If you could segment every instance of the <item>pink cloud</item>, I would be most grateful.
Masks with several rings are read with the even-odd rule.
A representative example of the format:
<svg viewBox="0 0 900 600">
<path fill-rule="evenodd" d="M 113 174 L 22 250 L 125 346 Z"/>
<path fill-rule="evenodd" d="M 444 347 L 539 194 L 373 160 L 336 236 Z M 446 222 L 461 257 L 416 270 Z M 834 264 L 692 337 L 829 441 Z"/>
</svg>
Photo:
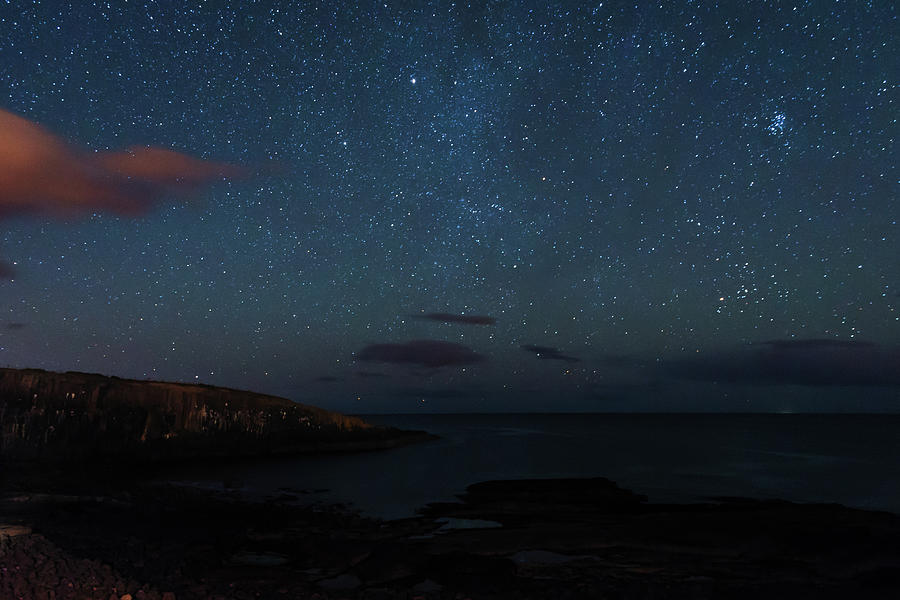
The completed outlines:
<svg viewBox="0 0 900 600">
<path fill-rule="evenodd" d="M 188 190 L 227 177 L 234 177 L 247 174 L 242 167 L 202 160 L 163 148 L 134 148 L 121 152 L 97 153 L 75 149 L 63 140 L 32 121 L 0 109 L 0 215 L 30 213 L 66 216 L 83 212 L 110 211 L 125 214 L 141 213 L 160 201 L 168 194 Z"/>
</svg>

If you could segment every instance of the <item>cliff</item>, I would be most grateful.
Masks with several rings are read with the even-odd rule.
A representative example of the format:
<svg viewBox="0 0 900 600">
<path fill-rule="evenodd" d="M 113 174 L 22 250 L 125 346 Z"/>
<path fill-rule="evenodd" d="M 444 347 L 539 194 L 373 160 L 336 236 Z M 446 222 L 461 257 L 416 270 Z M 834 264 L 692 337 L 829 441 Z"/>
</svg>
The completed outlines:
<svg viewBox="0 0 900 600">
<path fill-rule="evenodd" d="M 75 372 L 57 373 L 32 369 L 0 369 L 0 461 L 36 460 L 53 462 L 90 459 L 160 460 L 225 456 L 247 456 L 323 450 L 354 449 L 395 445 L 410 433 L 375 427 L 359 419 L 277 397 L 212 386 L 123 379 Z"/>
</svg>

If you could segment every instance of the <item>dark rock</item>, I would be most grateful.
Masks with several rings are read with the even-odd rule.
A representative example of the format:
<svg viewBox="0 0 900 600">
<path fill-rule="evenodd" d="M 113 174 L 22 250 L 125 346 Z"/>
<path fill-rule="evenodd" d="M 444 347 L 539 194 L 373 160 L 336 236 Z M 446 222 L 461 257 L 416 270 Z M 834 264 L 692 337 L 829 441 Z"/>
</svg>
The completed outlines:
<svg viewBox="0 0 900 600">
<path fill-rule="evenodd" d="M 362 600 L 395 600 L 398 596 L 395 592 L 387 588 L 367 588 L 366 590 L 362 591 L 359 597 Z"/>
<path fill-rule="evenodd" d="M 412 553 L 404 546 L 400 544 L 385 544 L 376 552 L 372 553 L 364 560 L 359 562 L 354 568 L 354 572 L 369 584 L 379 585 L 407 578 L 418 572 L 428 561 L 428 557 L 420 553 Z"/>
<path fill-rule="evenodd" d="M 261 553 L 243 552 L 237 554 L 232 557 L 231 562 L 236 565 L 255 566 L 268 567 L 284 565 L 290 563 L 290 557 L 276 553 Z"/>
<path fill-rule="evenodd" d="M 455 551 L 448 553 L 443 553 L 431 557 L 426 569 L 432 579 L 445 585 L 458 585 L 462 583 L 468 586 L 476 588 L 488 586 L 501 586 L 513 578 L 516 572 L 516 564 L 508 558 L 460 551 Z"/>
<path fill-rule="evenodd" d="M 499 522 L 505 525 L 521 525 L 529 523 L 538 515 L 544 522 L 581 521 L 585 514 L 618 514 L 639 513 L 647 497 L 622 488 L 606 478 L 576 479 L 497 480 L 471 484 L 461 496 L 461 503 L 432 503 L 421 510 L 422 514 L 429 516 L 455 517 L 462 519 L 480 519 Z"/>
<path fill-rule="evenodd" d="M 319 581 L 318 585 L 323 588 L 329 590 L 349 590 L 357 588 L 361 585 L 361 581 L 356 575 L 345 573 L 335 577 Z"/>
<path fill-rule="evenodd" d="M 445 587 L 430 579 L 427 579 L 415 585 L 411 589 L 411 591 L 419 593 L 434 593 L 439 592 Z"/>
</svg>

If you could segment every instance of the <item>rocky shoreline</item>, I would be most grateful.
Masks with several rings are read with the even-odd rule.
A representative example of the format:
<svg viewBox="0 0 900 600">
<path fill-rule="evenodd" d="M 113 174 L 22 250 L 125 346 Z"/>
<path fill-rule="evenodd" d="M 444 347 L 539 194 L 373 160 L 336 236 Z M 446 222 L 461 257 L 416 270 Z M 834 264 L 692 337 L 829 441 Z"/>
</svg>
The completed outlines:
<svg viewBox="0 0 900 600">
<path fill-rule="evenodd" d="M 261 501 L 232 491 L 216 492 L 153 482 L 153 472 L 169 461 L 222 461 L 303 452 L 349 452 L 392 447 L 434 438 L 426 433 L 374 427 L 363 420 L 269 396 L 209 386 L 127 380 L 88 374 L 0 368 L 0 598 L 26 600 L 236 600 L 292 598 L 327 600 L 413 600 L 743 598 L 886 598 L 900 595 L 900 516 L 837 506 L 721 498 L 698 504 L 654 504 L 606 479 L 491 481 L 470 485 L 457 502 L 428 504 L 416 517 L 389 521 L 366 518 L 342 506 L 302 504 L 293 489 Z"/>
<path fill-rule="evenodd" d="M 717 499 L 703 504 L 655 505 L 605 479 L 490 481 L 470 486 L 459 502 L 428 505 L 418 517 L 393 521 L 368 519 L 338 506 L 299 507 L 285 497 L 254 503 L 233 495 L 166 486 L 139 485 L 98 495 L 8 493 L 0 499 L 0 598 L 140 598 L 166 600 L 279 598 L 444 600 L 518 598 L 884 598 L 900 590 L 900 517 L 894 514 L 855 510 L 836 505 L 810 505 L 741 499 Z"/>
</svg>

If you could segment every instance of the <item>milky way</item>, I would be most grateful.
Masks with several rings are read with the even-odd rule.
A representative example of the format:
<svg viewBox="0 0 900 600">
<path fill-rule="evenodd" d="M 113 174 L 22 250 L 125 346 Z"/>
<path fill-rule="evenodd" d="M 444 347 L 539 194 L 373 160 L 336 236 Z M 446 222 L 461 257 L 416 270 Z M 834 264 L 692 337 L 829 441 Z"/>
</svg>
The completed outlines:
<svg viewBox="0 0 900 600">
<path fill-rule="evenodd" d="M 887 369 L 900 368 L 900 189 L 896 154 L 900 24 L 892 2 L 682 2 L 660 3 L 418 3 L 312 3 L 274 9 L 275 3 L 10 3 L 0 8 L 0 106 L 81 148 L 114 152 L 135 146 L 153 146 L 254 170 L 256 177 L 216 183 L 189 200 L 174 198 L 136 217 L 109 212 L 58 217 L 9 215 L 0 222 L 1 364 L 207 383 L 252 389 L 345 410 L 754 410 L 791 408 L 791 398 L 802 398 L 804 409 L 900 408 L 900 392 L 890 377 L 869 382 L 835 376 L 822 383 L 766 377 L 763 385 L 679 377 L 679 366 L 701 362 L 713 373 L 719 356 L 752 356 L 795 340 L 846 341 L 834 366 L 871 356 L 873 344 Z M 426 340 L 457 345 L 483 361 L 374 362 L 355 359 L 367 347 L 403 347 Z M 573 360 L 546 360 L 522 347 L 541 347 Z"/>
</svg>

